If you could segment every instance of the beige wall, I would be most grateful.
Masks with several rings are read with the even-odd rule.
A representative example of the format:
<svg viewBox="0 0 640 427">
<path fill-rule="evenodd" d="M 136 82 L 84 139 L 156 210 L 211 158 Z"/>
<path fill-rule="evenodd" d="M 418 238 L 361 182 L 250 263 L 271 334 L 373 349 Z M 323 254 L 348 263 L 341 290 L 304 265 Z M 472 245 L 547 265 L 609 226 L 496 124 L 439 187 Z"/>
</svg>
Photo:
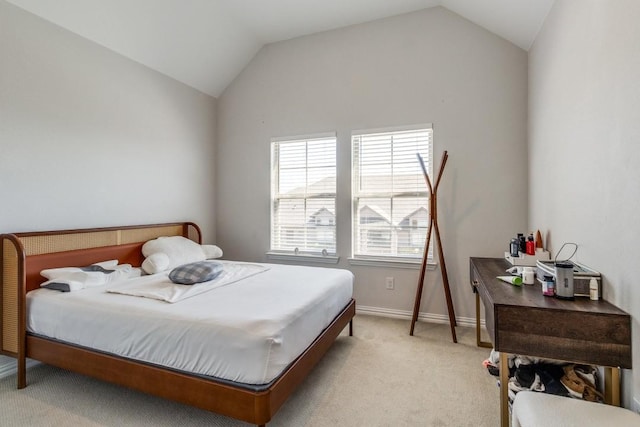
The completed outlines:
<svg viewBox="0 0 640 427">
<path fill-rule="evenodd" d="M 73 228 L 187 220 L 198 221 L 210 241 L 214 236 L 214 201 L 213 196 L 216 99 L 197 91 L 0 0 L 0 205 L 0 232 Z"/>
<path fill-rule="evenodd" d="M 213 186 L 216 100 L 0 0 L 0 232 L 59 229 L 190 220 L 200 223 L 208 242 L 215 237 Z M 7 360 L 0 356 L 0 375 L 7 369 Z"/>
<path fill-rule="evenodd" d="M 606 298 L 631 314 L 634 346 L 634 367 L 640 366 L 640 292 L 638 287 L 640 272 L 638 251 L 640 196 L 640 119 L 640 25 L 640 2 L 633 0 L 606 1 L 600 0 L 557 0 L 529 54 L 529 226 L 549 232 L 551 249 L 556 252 L 564 242 L 576 242 L 579 246 L 576 259 L 601 272 L 604 277 L 604 294 Z M 623 405 L 630 408 L 632 396 L 640 401 L 640 374 L 629 371 L 623 377 L 624 390 Z"/>
<path fill-rule="evenodd" d="M 526 111 L 527 99 L 527 53 L 517 47 L 443 8 L 436 8 L 287 41 L 265 46 L 218 100 L 217 157 L 222 160 L 216 167 L 217 240 L 230 259 L 266 261 L 265 253 L 269 248 L 270 138 L 333 131 L 338 135 L 338 184 L 337 221 L 339 267 L 351 269 L 356 275 L 355 295 L 360 306 L 373 307 L 388 314 L 405 315 L 412 310 L 419 270 L 352 266 L 346 261 L 350 254 L 350 131 L 433 122 L 435 161 L 438 166 L 443 151 L 448 150 L 449 158 L 440 189 L 440 225 L 457 316 L 470 320 L 474 314 L 474 304 L 468 281 L 468 260 L 470 256 L 501 256 L 508 245 L 509 238 L 526 227 L 527 205 Z M 445 320 L 446 307 L 438 271 L 429 271 L 421 311 Z M 384 279 L 387 275 L 395 277 L 396 290 L 385 290 Z"/>
</svg>

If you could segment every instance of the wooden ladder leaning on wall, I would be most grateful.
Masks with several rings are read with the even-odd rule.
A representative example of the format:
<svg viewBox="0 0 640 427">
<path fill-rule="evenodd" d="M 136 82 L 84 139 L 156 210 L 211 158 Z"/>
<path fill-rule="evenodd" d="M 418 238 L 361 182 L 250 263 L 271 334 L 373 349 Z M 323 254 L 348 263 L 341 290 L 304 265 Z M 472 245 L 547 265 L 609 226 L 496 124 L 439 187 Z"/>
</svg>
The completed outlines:
<svg viewBox="0 0 640 427">
<path fill-rule="evenodd" d="M 457 343 L 455 327 L 457 325 L 449 284 L 448 278 L 437 218 L 437 191 L 448 157 L 447 151 L 444 151 L 438 176 L 433 188 L 422 158 L 417 152 L 416 154 L 424 175 L 428 187 L 430 207 L 429 214 L 430 218 L 428 227 L 421 268 L 415 301 L 410 331 L 410 335 L 413 336 L 415 324 L 418 318 L 427 264 L 428 254 L 432 231 L 434 228 L 436 237 L 444 290 L 447 304 L 449 320 L 453 342 Z"/>
</svg>

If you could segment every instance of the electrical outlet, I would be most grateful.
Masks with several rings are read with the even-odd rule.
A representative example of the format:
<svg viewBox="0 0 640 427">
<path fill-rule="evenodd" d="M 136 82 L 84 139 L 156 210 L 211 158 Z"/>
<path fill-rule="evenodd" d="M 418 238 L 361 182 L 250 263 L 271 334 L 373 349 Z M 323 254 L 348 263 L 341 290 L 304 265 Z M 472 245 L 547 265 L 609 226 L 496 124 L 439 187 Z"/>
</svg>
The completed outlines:
<svg viewBox="0 0 640 427">
<path fill-rule="evenodd" d="M 640 414 L 640 398 L 636 397 L 634 397 L 633 400 L 633 411 L 639 414 Z"/>
<path fill-rule="evenodd" d="M 386 289 L 391 290 L 393 290 L 395 286 L 393 277 L 386 277 L 385 281 L 386 287 Z"/>
</svg>

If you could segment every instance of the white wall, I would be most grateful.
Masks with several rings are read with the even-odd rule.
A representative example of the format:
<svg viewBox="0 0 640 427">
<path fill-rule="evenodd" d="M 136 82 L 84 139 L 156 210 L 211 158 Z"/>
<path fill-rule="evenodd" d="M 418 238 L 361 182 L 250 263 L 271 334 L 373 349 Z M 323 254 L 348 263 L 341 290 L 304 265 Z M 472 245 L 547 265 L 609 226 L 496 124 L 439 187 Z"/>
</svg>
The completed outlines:
<svg viewBox="0 0 640 427">
<path fill-rule="evenodd" d="M 557 251 L 564 242 L 576 242 L 579 246 L 576 259 L 604 274 L 604 297 L 632 315 L 634 367 L 640 366 L 640 304 L 638 251 L 640 196 L 640 78 L 640 2 L 633 0 L 604 1 L 600 0 L 557 0 L 529 54 L 529 159 L 530 205 L 529 226 L 549 233 L 551 250 Z M 629 408 L 634 395 L 640 401 L 640 375 L 625 371 L 623 405 Z"/>
<path fill-rule="evenodd" d="M 216 100 L 0 0 L 0 232 L 31 231 L 192 220 L 202 225 L 206 241 L 212 242 L 215 235 L 213 189 Z"/>
<path fill-rule="evenodd" d="M 214 237 L 214 200 L 213 196 L 215 125 L 215 99 L 110 51 L 0 0 L 0 149 L 0 201 L 1 205 L 0 232 L 8 232 L 191 220 L 200 223 L 209 241 Z"/>
<path fill-rule="evenodd" d="M 266 261 L 265 253 L 269 248 L 270 138 L 333 131 L 338 134 L 338 184 L 337 221 L 339 267 L 350 268 L 356 275 L 355 296 L 360 306 L 376 307 L 397 314 L 411 313 L 419 271 L 350 266 L 346 259 L 350 254 L 350 132 L 354 130 L 426 123 L 434 124 L 435 163 L 438 167 L 443 150 L 448 150 L 449 158 L 439 191 L 439 220 L 457 316 L 469 319 L 474 316 L 473 296 L 468 283 L 469 256 L 502 256 L 510 237 L 526 228 L 527 204 L 526 111 L 527 99 L 527 54 L 519 48 L 449 11 L 439 7 L 387 19 L 281 42 L 265 46 L 218 100 L 217 157 L 222 160 L 216 167 L 217 236 L 226 256 L 233 259 Z M 421 311 L 445 318 L 446 308 L 439 271 L 429 271 Z M 396 277 L 396 291 L 387 291 L 383 283 L 386 276 Z"/>
</svg>

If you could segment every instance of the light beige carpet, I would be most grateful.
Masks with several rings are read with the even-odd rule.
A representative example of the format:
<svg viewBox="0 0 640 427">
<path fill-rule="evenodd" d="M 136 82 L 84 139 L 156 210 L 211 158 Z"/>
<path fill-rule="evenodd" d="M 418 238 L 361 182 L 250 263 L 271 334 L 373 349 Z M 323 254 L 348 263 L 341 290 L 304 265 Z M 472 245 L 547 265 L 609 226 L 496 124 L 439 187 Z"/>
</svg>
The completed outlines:
<svg viewBox="0 0 640 427">
<path fill-rule="evenodd" d="M 368 426 L 499 426 L 499 391 L 495 379 L 486 372 L 481 363 L 488 355 L 488 350 L 475 347 L 475 329 L 457 327 L 458 344 L 452 344 L 449 326 L 418 322 L 413 338 L 408 335 L 410 321 L 358 315 L 354 321 L 354 337 L 341 336 L 311 374 L 274 417 L 268 426 Z M 244 426 L 248 424 L 211 413 L 102 382 L 40 364 L 27 372 L 28 388 L 15 390 L 15 376 L 0 380 L 0 425 L 9 426 Z"/>
</svg>

